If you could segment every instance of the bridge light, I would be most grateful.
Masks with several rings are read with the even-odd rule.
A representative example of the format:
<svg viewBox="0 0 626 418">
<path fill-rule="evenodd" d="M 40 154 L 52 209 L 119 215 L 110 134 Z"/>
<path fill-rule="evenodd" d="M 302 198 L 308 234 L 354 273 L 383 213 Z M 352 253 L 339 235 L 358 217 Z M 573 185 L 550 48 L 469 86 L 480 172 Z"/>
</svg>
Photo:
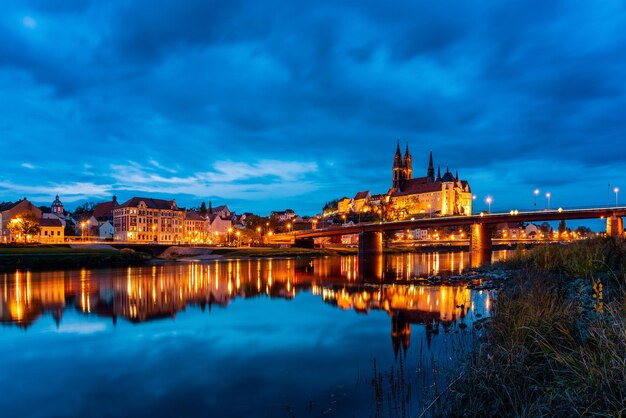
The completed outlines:
<svg viewBox="0 0 626 418">
<path fill-rule="evenodd" d="M 559 214 L 560 213 L 564 212 L 563 211 L 563 210 L 560 206 L 558 209 Z"/>
</svg>

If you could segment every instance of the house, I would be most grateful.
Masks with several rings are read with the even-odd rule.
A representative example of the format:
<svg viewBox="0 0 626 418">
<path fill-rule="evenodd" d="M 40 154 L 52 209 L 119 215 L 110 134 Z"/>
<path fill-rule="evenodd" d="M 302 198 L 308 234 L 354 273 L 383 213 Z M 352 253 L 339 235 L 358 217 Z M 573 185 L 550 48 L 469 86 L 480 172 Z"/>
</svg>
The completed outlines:
<svg viewBox="0 0 626 418">
<path fill-rule="evenodd" d="M 13 241 L 14 238 L 8 228 L 9 222 L 18 215 L 26 212 L 31 214 L 38 219 L 41 219 L 42 215 L 42 211 L 25 198 L 24 198 L 15 202 L 4 202 L 0 203 L 0 242 L 6 243 Z"/>
<path fill-rule="evenodd" d="M 209 215 L 215 214 L 216 215 L 226 218 L 226 217 L 230 218 L 232 214 L 227 205 L 222 205 L 214 207 L 212 207 L 212 203 L 210 201 L 209 203 L 209 207 L 207 210 Z"/>
<path fill-rule="evenodd" d="M 139 242 L 178 243 L 183 240 L 185 214 L 185 210 L 178 207 L 175 200 L 168 200 L 138 197 L 134 197 L 113 209 L 114 231 L 114 240 L 118 241 Z"/>
<path fill-rule="evenodd" d="M 60 219 L 46 218 L 42 218 L 40 221 L 40 228 L 39 241 L 43 243 L 60 243 L 64 242 L 64 226 Z"/>
<path fill-rule="evenodd" d="M 114 227 L 112 221 L 106 221 L 99 225 L 99 236 L 101 240 L 110 240 L 114 238 Z"/>
<path fill-rule="evenodd" d="M 225 241 L 227 237 L 230 229 L 232 231 L 232 221 L 230 217 L 223 217 L 216 214 L 211 214 L 213 215 L 209 215 L 209 242 L 216 243 Z"/>
<path fill-rule="evenodd" d="M 113 196 L 111 201 L 105 202 L 100 203 L 95 205 L 93 209 L 93 216 L 101 226 L 104 222 L 109 221 L 113 224 L 113 210 L 119 205 L 116 196 Z"/>
<path fill-rule="evenodd" d="M 270 217 L 274 217 L 277 221 L 282 222 L 286 222 L 290 221 L 296 216 L 295 212 L 291 209 L 287 209 L 283 211 L 273 211 L 270 213 Z"/>
<path fill-rule="evenodd" d="M 338 208 L 337 210 L 338 214 L 345 214 L 350 212 L 352 207 L 352 199 L 351 199 L 347 197 L 344 197 L 338 200 Z"/>
<path fill-rule="evenodd" d="M 352 204 L 352 211 L 357 212 L 355 213 L 360 213 L 364 212 L 366 207 L 369 207 L 371 197 L 371 193 L 368 191 L 362 191 L 357 193 L 353 199 Z"/>
<path fill-rule="evenodd" d="M 185 215 L 184 228 L 184 241 L 189 243 L 204 242 L 209 238 L 209 221 L 207 217 L 203 217 L 197 211 L 187 211 Z"/>
</svg>

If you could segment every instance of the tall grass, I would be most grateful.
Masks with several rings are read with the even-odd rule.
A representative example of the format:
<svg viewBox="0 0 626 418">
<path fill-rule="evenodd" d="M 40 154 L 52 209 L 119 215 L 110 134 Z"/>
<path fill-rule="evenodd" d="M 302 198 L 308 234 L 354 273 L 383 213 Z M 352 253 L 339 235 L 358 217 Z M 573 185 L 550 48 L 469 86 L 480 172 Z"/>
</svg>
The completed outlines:
<svg viewBox="0 0 626 418">
<path fill-rule="evenodd" d="M 611 238 L 585 241 L 568 246 L 539 247 L 509 263 L 522 268 L 515 279 L 501 291 L 485 338 L 467 362 L 463 376 L 454 387 L 455 394 L 448 413 L 454 416 L 626 416 L 626 246 L 623 240 Z M 592 278 L 609 283 L 611 297 L 600 304 L 596 301 L 602 297 L 597 291 L 595 302 L 592 296 Z M 572 279 L 581 277 L 590 279 L 584 281 Z M 575 292 L 570 291 L 572 286 L 578 286 Z"/>
</svg>

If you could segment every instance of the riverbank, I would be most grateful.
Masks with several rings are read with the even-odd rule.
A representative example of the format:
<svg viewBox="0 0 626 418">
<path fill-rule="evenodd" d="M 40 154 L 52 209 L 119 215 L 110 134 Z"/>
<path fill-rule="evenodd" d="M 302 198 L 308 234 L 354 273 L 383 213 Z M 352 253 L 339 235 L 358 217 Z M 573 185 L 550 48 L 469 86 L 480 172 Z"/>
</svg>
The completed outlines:
<svg viewBox="0 0 626 418">
<path fill-rule="evenodd" d="M 152 257 L 145 253 L 126 250 L 109 250 L 85 248 L 72 248 L 68 245 L 24 245 L 0 246 L 0 269 L 29 268 L 65 268 L 88 267 L 103 267 L 116 266 L 139 265 L 149 261 Z"/>
<path fill-rule="evenodd" d="M 578 242 L 565 246 L 542 246 L 520 254 L 501 264 L 514 273 L 499 291 L 492 317 L 487 323 L 486 332 L 460 373 L 453 377 L 447 402 L 450 416 L 575 416 L 586 415 L 623 416 L 626 411 L 626 244 L 624 239 L 604 238 Z"/>
</svg>

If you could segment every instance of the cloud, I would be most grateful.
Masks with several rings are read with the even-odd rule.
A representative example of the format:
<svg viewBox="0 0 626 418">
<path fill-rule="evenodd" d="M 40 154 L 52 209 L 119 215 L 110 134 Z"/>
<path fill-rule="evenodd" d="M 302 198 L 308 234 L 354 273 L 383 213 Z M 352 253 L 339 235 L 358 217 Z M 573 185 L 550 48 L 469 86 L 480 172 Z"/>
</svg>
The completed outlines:
<svg viewBox="0 0 626 418">
<path fill-rule="evenodd" d="M 416 173 L 424 170 L 429 150 L 433 150 L 436 162 L 472 176 L 474 189 L 495 190 L 505 177 L 511 190 L 525 185 L 528 175 L 520 161 L 580 169 L 561 171 L 583 183 L 580 172 L 591 178 L 612 177 L 606 168 L 624 166 L 626 156 L 620 152 L 626 133 L 626 92 L 622 81 L 626 68 L 626 9 L 622 1 L 549 3 L 534 0 L 522 3 L 473 1 L 453 5 L 423 1 L 337 3 L 324 0 L 297 4 L 243 0 L 221 3 L 193 0 L 182 2 L 154 1 L 148 9 L 142 2 L 75 0 L 60 2 L 8 0 L 0 17 L 0 115 L 0 147 L 27 142 L 29 146 L 12 148 L 12 159 L 37 168 L 38 177 L 8 161 L 0 181 L 30 188 L 43 183 L 109 184 L 86 198 L 93 199 L 115 190 L 131 193 L 181 193 L 192 197 L 221 194 L 240 201 L 246 211 L 275 204 L 314 213 L 327 200 L 364 189 L 381 192 L 389 187 L 389 168 L 396 138 L 410 142 Z M 4 188 L 3 200 L 26 192 Z M 557 184 L 564 178 L 552 173 L 543 182 Z M 30 29 L 23 18 L 31 17 L 36 25 Z"/>
<path fill-rule="evenodd" d="M 23 163 L 22 162 L 21 167 L 29 169 L 35 169 L 35 166 L 29 163 Z"/>
</svg>

